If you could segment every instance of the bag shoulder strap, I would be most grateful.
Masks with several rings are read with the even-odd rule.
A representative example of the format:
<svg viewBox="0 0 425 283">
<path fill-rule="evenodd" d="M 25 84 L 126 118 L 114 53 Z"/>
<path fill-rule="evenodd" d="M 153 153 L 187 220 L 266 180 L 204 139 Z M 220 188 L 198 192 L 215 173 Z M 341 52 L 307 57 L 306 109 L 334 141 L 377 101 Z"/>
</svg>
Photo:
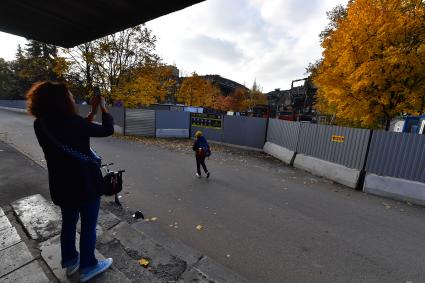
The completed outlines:
<svg viewBox="0 0 425 283">
<path fill-rule="evenodd" d="M 45 123 L 46 122 L 41 119 L 40 120 L 40 126 L 42 130 L 48 139 L 53 143 L 55 147 L 66 154 L 75 158 L 81 161 L 92 163 L 98 166 L 101 166 L 101 158 L 96 155 L 95 156 L 97 157 L 92 157 L 77 150 L 76 150 L 69 146 L 59 142 L 51 133 L 48 129 Z M 92 149 L 92 154 L 94 154 Z"/>
</svg>

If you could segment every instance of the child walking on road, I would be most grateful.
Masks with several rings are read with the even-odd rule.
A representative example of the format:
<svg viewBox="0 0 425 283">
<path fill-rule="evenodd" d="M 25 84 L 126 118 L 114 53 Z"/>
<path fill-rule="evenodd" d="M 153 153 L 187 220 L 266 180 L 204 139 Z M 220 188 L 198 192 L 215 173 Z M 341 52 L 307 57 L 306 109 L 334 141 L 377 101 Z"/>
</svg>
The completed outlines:
<svg viewBox="0 0 425 283">
<path fill-rule="evenodd" d="M 210 174 L 205 164 L 205 158 L 210 156 L 210 154 L 211 154 L 209 145 L 205 137 L 203 136 L 201 131 L 197 131 L 195 135 L 196 140 L 194 144 L 193 145 L 193 150 L 195 151 L 196 157 L 197 171 L 196 176 L 201 179 L 201 172 L 200 167 L 202 166 L 207 178 L 209 178 Z"/>
</svg>

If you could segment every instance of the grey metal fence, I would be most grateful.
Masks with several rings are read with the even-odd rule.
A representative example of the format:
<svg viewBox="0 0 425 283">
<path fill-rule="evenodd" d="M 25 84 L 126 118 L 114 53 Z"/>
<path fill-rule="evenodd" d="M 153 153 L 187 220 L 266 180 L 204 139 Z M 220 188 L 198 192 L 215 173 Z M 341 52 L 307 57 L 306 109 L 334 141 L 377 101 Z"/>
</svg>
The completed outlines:
<svg viewBox="0 0 425 283">
<path fill-rule="evenodd" d="M 0 100 L 0 106 L 4 107 L 15 108 L 22 109 L 26 109 L 26 101 L 24 100 Z"/>
<path fill-rule="evenodd" d="M 171 137 L 188 138 L 190 133 L 190 112 L 176 111 L 160 110 L 156 110 L 155 113 L 156 133 L 156 137 Z"/>
<path fill-rule="evenodd" d="M 379 131 L 374 131 L 372 137 L 366 168 L 366 172 L 380 175 L 406 179 L 421 182 L 425 182 L 425 135 L 420 135 L 409 133 L 399 133 Z"/>
<path fill-rule="evenodd" d="M 155 136 L 155 110 L 137 109 L 126 109 L 125 120 L 125 135 L 146 136 Z"/>
<path fill-rule="evenodd" d="M 266 131 L 267 123 L 267 119 L 263 118 L 259 118 L 238 116 L 224 116 L 223 127 L 223 142 L 226 143 L 249 147 L 258 148 L 263 148 L 265 140 Z"/>
<path fill-rule="evenodd" d="M 347 167 L 362 170 L 364 164 L 367 152 L 367 147 L 371 130 L 364 129 L 360 129 L 332 126 L 321 125 L 302 123 L 298 143 L 297 152 L 335 163 L 343 165 Z"/>
<path fill-rule="evenodd" d="M 114 120 L 114 124 L 120 126 L 120 127 L 124 127 L 125 112 L 125 108 L 123 107 L 112 107 L 108 108 L 109 113 L 113 116 Z"/>
<path fill-rule="evenodd" d="M 297 146 L 300 130 L 300 122 L 294 122 L 275 119 L 270 119 L 268 124 L 267 141 L 281 146 L 293 151 L 297 151 Z"/>
</svg>

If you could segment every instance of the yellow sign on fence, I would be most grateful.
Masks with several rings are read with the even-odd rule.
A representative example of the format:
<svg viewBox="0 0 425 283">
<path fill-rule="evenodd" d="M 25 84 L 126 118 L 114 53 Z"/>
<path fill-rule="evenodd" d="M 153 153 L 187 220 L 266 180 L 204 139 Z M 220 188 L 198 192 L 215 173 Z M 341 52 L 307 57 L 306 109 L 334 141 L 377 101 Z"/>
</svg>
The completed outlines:
<svg viewBox="0 0 425 283">
<path fill-rule="evenodd" d="M 345 141 L 345 136 L 332 135 L 331 141 L 333 142 L 337 142 L 342 143 Z"/>
<path fill-rule="evenodd" d="M 5 132 L 0 132 L 0 141 L 7 141 L 7 133 Z"/>
</svg>

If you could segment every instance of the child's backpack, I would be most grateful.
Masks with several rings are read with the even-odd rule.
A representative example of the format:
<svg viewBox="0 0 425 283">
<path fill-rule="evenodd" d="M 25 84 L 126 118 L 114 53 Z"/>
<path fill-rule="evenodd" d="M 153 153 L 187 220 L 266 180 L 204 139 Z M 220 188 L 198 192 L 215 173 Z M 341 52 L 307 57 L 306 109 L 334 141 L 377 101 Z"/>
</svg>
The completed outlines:
<svg viewBox="0 0 425 283">
<path fill-rule="evenodd" d="M 209 157 L 211 156 L 211 152 L 209 146 L 204 146 L 202 149 L 203 153 L 204 151 L 205 157 Z"/>
</svg>

